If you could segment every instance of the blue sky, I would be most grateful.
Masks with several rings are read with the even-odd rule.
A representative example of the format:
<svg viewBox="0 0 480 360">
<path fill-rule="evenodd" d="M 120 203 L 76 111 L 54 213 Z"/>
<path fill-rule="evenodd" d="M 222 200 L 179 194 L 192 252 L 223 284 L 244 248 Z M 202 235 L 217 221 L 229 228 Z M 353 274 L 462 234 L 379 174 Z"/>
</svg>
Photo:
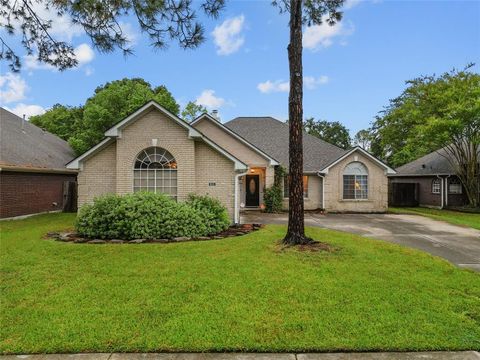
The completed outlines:
<svg viewBox="0 0 480 360">
<path fill-rule="evenodd" d="M 41 112 L 56 103 L 75 105 L 83 104 L 96 87 L 106 82 L 127 77 L 142 77 L 154 86 L 165 84 L 182 106 L 190 100 L 196 100 L 211 109 L 218 108 L 222 120 L 226 121 L 238 116 L 254 116 L 269 115 L 285 120 L 288 113 L 288 63 L 286 50 L 288 39 L 287 15 L 282 15 L 266 1 L 228 1 L 226 9 L 218 20 L 206 20 L 206 42 L 197 50 L 183 51 L 174 43 L 165 51 L 154 51 L 148 44 L 148 38 L 141 35 L 132 19 L 126 19 L 125 24 L 132 40 L 135 54 L 126 58 L 120 53 L 101 54 L 92 49 L 89 41 L 80 30 L 68 25 L 68 19 L 56 20 L 53 30 L 58 37 L 69 40 L 77 47 L 81 67 L 60 73 L 26 58 L 20 75 L 9 74 L 5 63 L 1 63 L 0 87 L 2 105 L 20 114 Z M 343 122 L 353 133 L 368 126 L 374 117 L 390 99 L 400 94 L 404 87 L 405 80 L 424 74 L 441 73 L 454 67 L 461 68 L 470 62 L 480 63 L 480 1 L 365 1 L 351 0 L 347 5 L 342 23 L 332 28 L 325 26 L 306 29 L 304 37 L 304 116 Z"/>
</svg>

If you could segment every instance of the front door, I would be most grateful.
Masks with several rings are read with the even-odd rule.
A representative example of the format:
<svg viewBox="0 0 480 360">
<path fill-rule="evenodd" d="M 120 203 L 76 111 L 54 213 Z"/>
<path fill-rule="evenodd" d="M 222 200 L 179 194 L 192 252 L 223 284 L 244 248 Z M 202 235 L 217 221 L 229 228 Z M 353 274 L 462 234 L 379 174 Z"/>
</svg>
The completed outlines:
<svg viewBox="0 0 480 360">
<path fill-rule="evenodd" d="M 245 181 L 246 187 L 245 191 L 246 195 L 246 207 L 258 207 L 259 205 L 259 175 L 246 175 L 246 183 Z"/>
</svg>

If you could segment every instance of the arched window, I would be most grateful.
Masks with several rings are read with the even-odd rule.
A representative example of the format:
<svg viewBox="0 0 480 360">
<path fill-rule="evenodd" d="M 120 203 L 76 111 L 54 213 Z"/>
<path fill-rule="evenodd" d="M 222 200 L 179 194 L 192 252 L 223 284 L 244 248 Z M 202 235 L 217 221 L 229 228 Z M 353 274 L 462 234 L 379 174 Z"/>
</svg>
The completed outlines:
<svg viewBox="0 0 480 360">
<path fill-rule="evenodd" d="M 462 185 L 459 179 L 455 177 L 450 179 L 449 178 L 448 190 L 449 194 L 462 194 Z"/>
<path fill-rule="evenodd" d="M 440 179 L 437 178 L 432 180 L 432 193 L 435 194 L 440 194 L 441 190 L 441 184 Z"/>
<path fill-rule="evenodd" d="M 170 196 L 175 199 L 177 198 L 177 163 L 174 157 L 165 149 L 157 147 L 149 147 L 149 148 L 142 150 L 135 160 L 134 169 L 134 192 L 141 191 L 148 191 L 158 193 L 163 193 Z"/>
<path fill-rule="evenodd" d="M 343 199 L 368 199 L 368 171 L 366 167 L 363 163 L 355 161 L 350 163 L 345 167 L 343 175 Z"/>
</svg>

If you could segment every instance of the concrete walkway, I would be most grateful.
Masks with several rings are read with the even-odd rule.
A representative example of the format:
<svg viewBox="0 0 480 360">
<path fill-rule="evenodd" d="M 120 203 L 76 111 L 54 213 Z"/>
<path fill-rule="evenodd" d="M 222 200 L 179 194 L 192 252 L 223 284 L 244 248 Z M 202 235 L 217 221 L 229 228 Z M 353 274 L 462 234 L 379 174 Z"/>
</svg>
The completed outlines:
<svg viewBox="0 0 480 360">
<path fill-rule="evenodd" d="M 381 214 L 332 214 L 322 215 L 314 213 L 305 213 L 305 226 L 313 226 L 349 232 L 368 237 L 379 239 L 406 246 L 419 249 L 444 258 L 458 266 L 480 271 L 480 230 L 459 226 L 417 215 Z M 283 224 L 288 223 L 288 214 L 269 214 L 248 211 L 241 214 L 241 221 L 246 223 Z"/>
<path fill-rule="evenodd" d="M 249 353 L 148 353 L 144 354 L 138 353 L 102 353 L 80 354 L 60 354 L 38 355 L 12 355 L 0 356 L 0 360 L 26 359 L 31 360 L 140 360 L 274 360 L 371 360 L 480 360 L 480 353 L 473 351 L 466 351 L 462 352 L 424 352 L 370 353 L 313 353 L 301 354 L 287 353 L 283 354 Z"/>
</svg>

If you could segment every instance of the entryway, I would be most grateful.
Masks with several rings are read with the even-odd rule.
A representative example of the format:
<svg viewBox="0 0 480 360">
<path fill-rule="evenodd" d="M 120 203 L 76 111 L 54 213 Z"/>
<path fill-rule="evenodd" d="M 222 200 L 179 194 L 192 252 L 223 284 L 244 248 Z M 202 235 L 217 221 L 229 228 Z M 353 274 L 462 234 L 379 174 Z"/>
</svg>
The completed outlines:
<svg viewBox="0 0 480 360">
<path fill-rule="evenodd" d="M 253 174 L 255 175 L 245 175 L 245 205 L 248 209 L 248 207 L 259 207 L 260 203 L 260 192 L 259 190 L 260 186 L 259 175 Z"/>
</svg>

